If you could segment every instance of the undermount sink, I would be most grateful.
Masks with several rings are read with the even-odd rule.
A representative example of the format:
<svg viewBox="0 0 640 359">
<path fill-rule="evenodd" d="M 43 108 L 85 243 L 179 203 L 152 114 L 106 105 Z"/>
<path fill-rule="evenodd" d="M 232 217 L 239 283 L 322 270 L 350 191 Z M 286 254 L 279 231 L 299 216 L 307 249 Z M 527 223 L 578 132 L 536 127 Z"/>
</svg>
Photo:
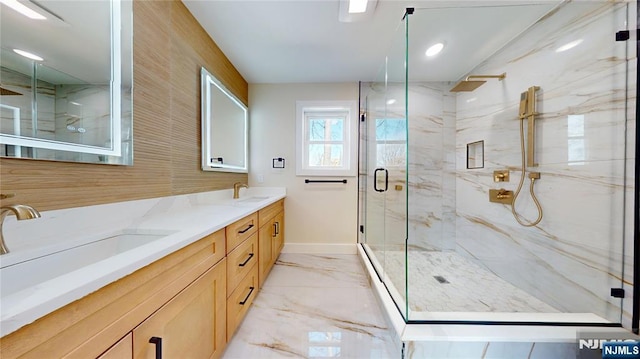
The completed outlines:
<svg viewBox="0 0 640 359">
<path fill-rule="evenodd" d="M 172 231 L 155 231 L 123 230 L 88 243 L 76 244 L 71 244 L 66 248 L 62 247 L 45 254 L 40 254 L 28 259 L 16 262 L 0 259 L 0 296 L 5 297 L 31 287 L 117 255 L 165 237 L 176 232 Z M 11 252 L 3 256 L 12 256 Z"/>
<path fill-rule="evenodd" d="M 237 200 L 237 202 L 249 203 L 252 202 L 259 202 L 267 199 L 270 197 L 264 196 L 253 196 L 249 197 L 243 198 Z"/>
</svg>

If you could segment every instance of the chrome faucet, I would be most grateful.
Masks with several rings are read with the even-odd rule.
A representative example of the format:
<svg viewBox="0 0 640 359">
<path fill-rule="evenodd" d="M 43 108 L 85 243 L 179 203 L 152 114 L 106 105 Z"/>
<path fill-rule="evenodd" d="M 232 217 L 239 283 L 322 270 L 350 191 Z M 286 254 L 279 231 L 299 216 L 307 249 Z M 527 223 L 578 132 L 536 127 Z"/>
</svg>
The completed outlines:
<svg viewBox="0 0 640 359">
<path fill-rule="evenodd" d="M 250 187 L 246 184 L 239 182 L 235 183 L 234 184 L 234 190 L 233 199 L 238 199 L 239 197 L 239 192 L 240 188 L 248 188 Z"/>
<path fill-rule="evenodd" d="M 32 207 L 26 205 L 17 204 L 13 205 L 9 205 L 0 207 L 0 255 L 8 253 L 9 251 L 4 241 L 3 231 L 2 227 L 5 219 L 10 212 L 13 212 L 16 216 L 17 220 L 21 220 L 32 219 L 41 217 L 40 213 Z"/>
</svg>

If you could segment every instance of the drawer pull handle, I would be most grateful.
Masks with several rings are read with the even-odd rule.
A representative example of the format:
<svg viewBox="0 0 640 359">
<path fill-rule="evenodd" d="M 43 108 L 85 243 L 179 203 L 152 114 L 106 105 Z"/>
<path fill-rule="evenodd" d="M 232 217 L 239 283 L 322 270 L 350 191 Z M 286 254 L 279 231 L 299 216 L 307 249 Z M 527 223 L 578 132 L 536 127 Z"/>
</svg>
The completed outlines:
<svg viewBox="0 0 640 359">
<path fill-rule="evenodd" d="M 255 226 L 252 224 L 251 223 L 248 227 L 243 230 L 237 232 L 241 234 L 242 234 L 246 232 Z"/>
<path fill-rule="evenodd" d="M 162 359 L 162 338 L 158 337 L 151 337 L 149 341 L 149 343 L 151 343 L 155 345 L 155 358 L 158 359 Z"/>
<path fill-rule="evenodd" d="M 273 232 L 272 237 L 276 237 L 278 233 L 277 224 L 275 223 L 273 223 Z"/>
<path fill-rule="evenodd" d="M 276 228 L 276 235 L 280 234 L 280 227 L 279 222 L 275 222 Z"/>
<path fill-rule="evenodd" d="M 248 288 L 251 290 L 249 292 L 243 301 L 239 302 L 240 305 L 245 305 L 251 295 L 254 290 L 254 288 L 253 286 Z"/>
<path fill-rule="evenodd" d="M 254 255 L 254 253 L 250 253 L 248 257 L 244 262 L 239 264 L 240 267 L 244 267 L 251 259 Z"/>
</svg>

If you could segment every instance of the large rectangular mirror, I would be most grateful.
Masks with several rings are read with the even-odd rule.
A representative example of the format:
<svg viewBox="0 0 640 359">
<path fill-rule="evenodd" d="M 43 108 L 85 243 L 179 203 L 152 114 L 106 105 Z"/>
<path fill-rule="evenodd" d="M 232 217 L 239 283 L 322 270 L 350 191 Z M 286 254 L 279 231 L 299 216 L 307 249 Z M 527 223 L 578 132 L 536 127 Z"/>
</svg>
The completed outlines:
<svg viewBox="0 0 640 359">
<path fill-rule="evenodd" d="M 248 109 L 239 99 L 223 86 L 221 82 L 212 75 L 203 67 L 201 71 L 202 123 L 202 170 L 207 171 L 240 172 L 244 173 L 248 172 L 247 142 L 248 134 Z"/>
<path fill-rule="evenodd" d="M 0 0 L 0 156 L 49 160 L 129 165 L 133 164 L 132 126 L 132 2 L 127 0 L 98 0 L 92 1 L 60 0 L 18 1 Z"/>
</svg>

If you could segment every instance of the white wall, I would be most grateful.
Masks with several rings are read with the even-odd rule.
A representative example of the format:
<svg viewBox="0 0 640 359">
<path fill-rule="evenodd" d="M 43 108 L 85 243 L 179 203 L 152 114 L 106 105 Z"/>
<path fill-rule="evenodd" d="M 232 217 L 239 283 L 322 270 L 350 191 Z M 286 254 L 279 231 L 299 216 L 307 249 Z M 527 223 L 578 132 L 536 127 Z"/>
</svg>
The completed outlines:
<svg viewBox="0 0 640 359">
<path fill-rule="evenodd" d="M 331 101 L 358 100 L 358 83 L 341 83 L 337 84 L 249 84 L 250 139 L 250 149 L 249 186 L 284 186 L 287 190 L 287 197 L 285 201 L 285 252 L 354 253 L 357 240 L 357 177 L 343 177 L 348 179 L 348 184 L 304 184 L 304 178 L 295 175 L 296 150 L 295 146 L 296 114 L 296 101 Z M 283 157 L 286 161 L 286 169 L 272 169 L 272 158 Z M 357 130 L 357 118 L 353 118 L 353 128 Z"/>
</svg>

